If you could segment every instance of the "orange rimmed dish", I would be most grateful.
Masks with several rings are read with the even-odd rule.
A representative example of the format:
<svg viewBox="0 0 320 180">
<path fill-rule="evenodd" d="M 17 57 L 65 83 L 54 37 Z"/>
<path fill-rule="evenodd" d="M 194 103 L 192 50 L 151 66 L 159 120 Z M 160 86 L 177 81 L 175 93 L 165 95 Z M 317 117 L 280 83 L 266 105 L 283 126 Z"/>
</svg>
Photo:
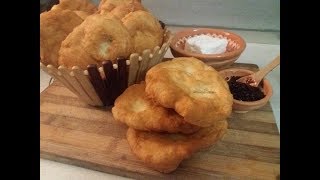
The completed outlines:
<svg viewBox="0 0 320 180">
<path fill-rule="evenodd" d="M 201 60 L 207 64 L 214 67 L 214 68 L 219 69 L 225 68 L 234 63 L 240 56 L 246 47 L 246 43 L 243 38 L 236 34 L 228 31 L 218 29 L 204 28 L 189 28 L 178 32 L 175 34 L 170 44 L 170 48 L 172 53 L 174 57 L 194 57 Z M 224 38 L 228 40 L 228 44 L 225 52 L 220 54 L 203 54 L 191 52 L 184 49 L 186 41 L 189 38 L 198 35 L 203 35 L 201 34 L 208 35 L 219 38 Z"/>
</svg>

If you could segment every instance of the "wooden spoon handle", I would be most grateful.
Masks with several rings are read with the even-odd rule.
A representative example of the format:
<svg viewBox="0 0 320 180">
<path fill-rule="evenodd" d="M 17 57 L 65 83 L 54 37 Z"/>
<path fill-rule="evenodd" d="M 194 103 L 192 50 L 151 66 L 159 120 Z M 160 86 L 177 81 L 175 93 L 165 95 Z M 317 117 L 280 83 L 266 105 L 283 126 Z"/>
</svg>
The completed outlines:
<svg viewBox="0 0 320 180">
<path fill-rule="evenodd" d="M 280 55 L 279 55 L 266 66 L 259 71 L 255 74 L 255 80 L 256 82 L 260 82 L 267 74 L 280 64 Z"/>
</svg>

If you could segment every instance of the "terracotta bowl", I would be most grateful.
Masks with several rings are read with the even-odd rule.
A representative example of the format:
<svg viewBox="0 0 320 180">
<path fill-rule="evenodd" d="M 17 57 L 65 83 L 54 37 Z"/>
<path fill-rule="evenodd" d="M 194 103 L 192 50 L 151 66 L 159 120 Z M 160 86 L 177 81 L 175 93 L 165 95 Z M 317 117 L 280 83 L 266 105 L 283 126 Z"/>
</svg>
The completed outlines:
<svg viewBox="0 0 320 180">
<path fill-rule="evenodd" d="M 233 111 L 237 113 L 245 113 L 249 111 L 258 109 L 264 106 L 270 99 L 273 93 L 271 84 L 270 83 L 267 79 L 264 79 L 263 82 L 263 87 L 262 91 L 264 92 L 265 96 L 264 98 L 257 101 L 242 101 L 234 99 L 233 102 Z M 243 76 L 248 75 L 254 73 L 254 72 L 249 70 L 243 69 L 233 68 L 229 68 L 231 69 L 226 69 L 218 72 L 226 79 L 230 78 L 232 76 Z"/>
<path fill-rule="evenodd" d="M 219 69 L 225 68 L 233 64 L 240 56 L 246 47 L 246 43 L 243 38 L 238 35 L 234 33 L 222 30 L 206 28 L 188 28 L 190 29 L 185 29 L 176 33 L 173 38 L 170 44 L 170 48 L 172 53 L 174 57 L 194 57 L 201 60 L 207 64 L 214 67 L 214 68 Z M 221 54 L 203 54 L 195 53 L 184 50 L 185 43 L 187 39 L 196 35 L 202 35 L 200 34 L 212 35 L 210 36 L 221 38 L 225 38 L 228 40 L 227 51 Z"/>
</svg>

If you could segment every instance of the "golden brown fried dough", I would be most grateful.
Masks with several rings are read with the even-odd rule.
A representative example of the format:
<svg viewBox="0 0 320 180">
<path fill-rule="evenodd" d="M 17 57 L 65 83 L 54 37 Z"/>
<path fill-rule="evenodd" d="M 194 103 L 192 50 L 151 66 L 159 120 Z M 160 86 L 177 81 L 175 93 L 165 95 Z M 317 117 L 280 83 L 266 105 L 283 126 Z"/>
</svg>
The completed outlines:
<svg viewBox="0 0 320 180">
<path fill-rule="evenodd" d="M 142 5 L 140 2 L 138 2 L 132 1 L 134 2 L 125 3 L 121 5 L 120 5 L 113 9 L 110 13 L 110 15 L 112 15 L 118 18 L 119 19 L 121 19 L 125 17 L 125 16 L 131 12 L 138 11 L 138 10 L 147 11 Z"/>
<path fill-rule="evenodd" d="M 194 153 L 204 148 L 207 148 L 216 143 L 220 139 L 221 139 L 226 132 L 227 128 L 227 121 L 223 120 L 224 121 L 217 121 L 214 125 L 210 127 L 202 128 L 195 133 L 190 135 L 176 134 L 160 133 L 141 131 L 129 128 L 127 132 L 127 139 L 133 153 L 148 166 L 156 170 L 161 172 L 168 173 L 174 171 L 179 165 L 181 161 L 190 157 Z"/>
<path fill-rule="evenodd" d="M 183 120 L 183 118 L 171 109 L 167 109 L 157 105 L 145 96 L 145 84 L 134 84 L 126 89 L 125 92 L 116 99 L 114 107 L 112 109 L 112 113 L 114 118 L 119 121 L 126 124 L 130 127 L 140 130 L 149 131 L 165 132 L 176 133 L 180 132 L 186 134 L 193 133 L 200 129 L 200 127 L 190 124 Z"/>
<path fill-rule="evenodd" d="M 85 52 L 86 51 L 92 56 L 99 61 L 102 61 L 107 59 L 114 60 L 118 57 L 122 56 L 127 57 L 131 54 L 132 50 L 132 40 L 128 32 L 121 22 L 117 19 L 109 16 L 101 15 L 96 14 L 90 17 L 85 26 L 85 35 L 82 41 Z"/>
<path fill-rule="evenodd" d="M 179 114 L 184 117 L 185 120 L 192 124 L 204 127 L 212 126 L 217 121 L 227 119 L 231 113 L 232 109 L 233 98 L 226 81 L 220 76 L 216 70 L 195 58 L 181 57 L 183 58 L 175 58 L 171 61 L 161 63 L 151 68 L 146 75 L 146 94 L 164 107 L 169 108 L 173 108 Z"/>
<path fill-rule="evenodd" d="M 65 10 L 79 11 L 83 11 L 88 13 L 91 14 L 95 13 L 97 11 L 97 7 L 89 0 L 60 0 L 59 3 L 60 4 L 55 5 L 50 9 L 52 10 L 56 9 Z"/>
<path fill-rule="evenodd" d="M 140 2 L 141 4 L 141 0 L 101 0 L 98 8 L 98 12 L 102 14 L 105 14 L 112 11 L 115 8 L 123 4 L 132 2 L 132 1 L 136 2 Z"/>
<path fill-rule="evenodd" d="M 75 13 L 81 18 L 84 20 L 90 15 L 88 12 L 82 11 L 72 11 Z"/>
<path fill-rule="evenodd" d="M 62 42 L 61 47 L 59 53 L 59 65 L 63 65 L 70 68 L 74 66 L 78 66 L 82 68 L 82 69 L 86 69 L 88 64 L 95 64 L 97 63 L 94 58 L 93 58 L 85 51 L 81 45 L 81 39 L 84 35 L 84 24 L 82 24 L 75 28 L 73 32 L 68 35 L 66 39 Z"/>
<path fill-rule="evenodd" d="M 106 15 L 94 14 L 87 17 L 83 23 L 79 26 L 71 33 L 67 37 L 62 43 L 61 48 L 59 52 L 59 64 L 68 67 L 78 66 L 86 70 L 88 64 L 100 64 L 104 60 L 116 60 L 117 57 L 127 57 L 131 54 L 132 50 L 132 40 L 128 32 L 121 22 L 121 21 L 116 18 Z"/>
<path fill-rule="evenodd" d="M 74 28 L 82 23 L 83 21 L 79 16 L 72 11 L 68 10 L 51 10 L 40 14 L 40 54 L 41 62 L 46 65 L 50 64 L 56 67 L 58 66 L 58 54 L 62 41 L 66 38 L 68 34 L 72 32 Z"/>
<path fill-rule="evenodd" d="M 142 53 L 144 49 L 149 49 L 153 50 L 156 46 L 161 46 L 163 39 L 164 30 L 162 29 L 161 25 L 157 19 L 151 13 L 144 11 L 139 10 L 139 11 L 132 12 L 126 15 L 122 20 L 123 23 L 128 30 L 134 41 L 134 46 L 135 52 L 140 53 Z"/>
</svg>

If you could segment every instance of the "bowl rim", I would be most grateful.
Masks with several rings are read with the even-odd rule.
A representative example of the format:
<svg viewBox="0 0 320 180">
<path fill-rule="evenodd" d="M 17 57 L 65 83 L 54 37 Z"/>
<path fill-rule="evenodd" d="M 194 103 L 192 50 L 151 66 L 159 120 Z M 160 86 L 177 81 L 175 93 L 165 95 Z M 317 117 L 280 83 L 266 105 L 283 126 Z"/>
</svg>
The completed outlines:
<svg viewBox="0 0 320 180">
<path fill-rule="evenodd" d="M 234 103 L 235 103 L 246 106 L 254 106 L 258 105 L 265 104 L 268 102 L 271 97 L 273 93 L 273 90 L 271 84 L 268 79 L 264 78 L 263 83 L 264 83 L 264 87 L 266 87 L 268 88 L 268 92 L 269 93 L 265 94 L 265 97 L 259 100 L 255 101 L 242 101 L 234 99 L 233 98 Z M 224 69 L 220 71 L 219 70 L 219 75 L 221 71 L 222 72 L 234 70 L 246 72 L 250 73 L 254 73 L 255 72 L 247 69 L 237 68 L 227 68 L 229 69 Z"/>
<path fill-rule="evenodd" d="M 175 33 L 171 42 L 170 43 L 170 48 L 171 48 L 181 54 L 192 57 L 206 58 L 210 59 L 221 60 L 229 59 L 233 57 L 240 56 L 240 55 L 244 50 L 246 47 L 246 43 L 244 39 L 240 36 L 239 35 L 232 32 L 220 29 L 210 28 L 187 28 L 185 29 L 184 29 Z M 220 54 L 202 54 L 190 52 L 180 48 L 175 47 L 176 42 L 184 36 L 180 35 L 183 33 L 187 33 L 191 31 L 205 31 L 221 33 L 221 34 L 226 33 L 231 34 L 240 40 L 240 48 L 236 50 L 233 51 Z"/>
</svg>

